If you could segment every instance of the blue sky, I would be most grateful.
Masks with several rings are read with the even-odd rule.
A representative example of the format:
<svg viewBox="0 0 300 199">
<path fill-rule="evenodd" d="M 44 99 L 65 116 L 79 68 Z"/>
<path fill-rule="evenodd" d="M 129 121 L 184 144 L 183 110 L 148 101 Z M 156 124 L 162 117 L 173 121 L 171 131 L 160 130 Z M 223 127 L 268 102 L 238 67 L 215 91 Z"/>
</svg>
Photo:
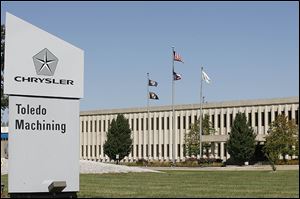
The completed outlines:
<svg viewBox="0 0 300 199">
<path fill-rule="evenodd" d="M 160 100 L 150 100 L 150 106 L 165 105 L 171 105 L 171 98 L 172 45 L 183 58 L 185 63 L 175 63 L 175 72 L 182 74 L 182 80 L 175 82 L 175 104 L 186 104 L 199 103 L 200 79 L 200 67 L 202 66 L 211 79 L 211 84 L 204 84 L 203 91 L 206 101 L 210 102 L 236 100 L 299 96 L 299 2 L 293 2 L 5 2 L 1 1 L 1 24 L 5 23 L 5 12 L 9 12 L 48 32 L 61 38 L 85 51 L 84 99 L 80 102 L 80 110 L 87 110 L 138 107 L 146 106 L 147 100 L 146 72 L 150 72 L 151 79 L 158 81 L 159 86 L 149 88 L 159 96 Z"/>
</svg>

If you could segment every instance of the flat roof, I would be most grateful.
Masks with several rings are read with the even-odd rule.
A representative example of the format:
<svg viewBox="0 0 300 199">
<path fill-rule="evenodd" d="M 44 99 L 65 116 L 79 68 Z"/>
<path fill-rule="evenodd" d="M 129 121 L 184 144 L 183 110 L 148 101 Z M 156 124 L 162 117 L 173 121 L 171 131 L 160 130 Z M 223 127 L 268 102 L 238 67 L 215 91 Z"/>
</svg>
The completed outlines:
<svg viewBox="0 0 300 199">
<path fill-rule="evenodd" d="M 218 102 L 204 103 L 203 105 L 203 109 L 227 108 L 237 107 L 256 106 L 272 105 L 285 104 L 292 104 L 299 103 L 299 97 L 297 96 L 295 97 L 276 98 L 266 99 L 260 99 L 244 100 L 240 100 L 228 101 Z M 142 107 L 138 108 L 134 108 L 114 109 L 104 109 L 100 110 L 82 111 L 80 112 L 80 116 L 99 115 L 117 114 L 120 113 L 124 114 L 129 113 L 136 113 L 147 112 L 147 107 Z M 174 107 L 176 111 L 181 110 L 193 110 L 198 109 L 200 108 L 200 104 L 184 104 L 182 105 L 175 105 Z M 170 105 L 166 106 L 153 106 L 149 107 L 149 111 L 151 112 L 164 111 L 172 111 L 172 107 L 173 106 Z"/>
</svg>

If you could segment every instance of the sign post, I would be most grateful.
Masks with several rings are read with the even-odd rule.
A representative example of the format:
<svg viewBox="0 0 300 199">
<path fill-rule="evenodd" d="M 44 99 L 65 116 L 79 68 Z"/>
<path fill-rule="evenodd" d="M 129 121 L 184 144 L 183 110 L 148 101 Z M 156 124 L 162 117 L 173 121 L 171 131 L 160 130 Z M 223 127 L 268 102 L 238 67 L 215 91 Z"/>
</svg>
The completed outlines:
<svg viewBox="0 0 300 199">
<path fill-rule="evenodd" d="M 76 197 L 79 189 L 79 99 L 83 97 L 83 70 L 84 54 L 82 50 L 6 12 L 6 34 L 5 57 L 4 86 L 4 93 L 9 95 L 9 146 L 8 191 L 11 197 L 40 197 L 45 196 L 54 197 Z"/>
</svg>

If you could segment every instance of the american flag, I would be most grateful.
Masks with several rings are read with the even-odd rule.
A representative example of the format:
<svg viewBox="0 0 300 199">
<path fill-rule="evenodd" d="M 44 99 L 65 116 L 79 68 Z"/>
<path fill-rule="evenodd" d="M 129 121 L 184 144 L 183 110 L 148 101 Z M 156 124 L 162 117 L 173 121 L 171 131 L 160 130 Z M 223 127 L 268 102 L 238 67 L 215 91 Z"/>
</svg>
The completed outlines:
<svg viewBox="0 0 300 199">
<path fill-rule="evenodd" d="M 182 57 L 177 53 L 174 51 L 173 50 L 174 57 L 174 61 L 178 61 L 183 63 Z"/>
</svg>

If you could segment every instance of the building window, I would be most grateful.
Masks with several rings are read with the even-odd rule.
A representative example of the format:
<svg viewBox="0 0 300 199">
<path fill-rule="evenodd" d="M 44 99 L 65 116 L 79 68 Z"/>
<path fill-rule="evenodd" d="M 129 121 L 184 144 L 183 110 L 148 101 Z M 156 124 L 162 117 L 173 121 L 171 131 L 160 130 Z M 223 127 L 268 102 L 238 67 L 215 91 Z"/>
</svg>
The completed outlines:
<svg viewBox="0 0 300 199">
<path fill-rule="evenodd" d="M 147 117 L 146 122 L 146 130 L 150 129 L 149 128 L 149 119 Z"/>
<path fill-rule="evenodd" d="M 195 115 L 194 118 L 194 123 L 198 122 L 197 121 L 197 115 Z"/>
<path fill-rule="evenodd" d="M 92 153 L 92 145 L 90 145 L 90 156 L 92 157 L 93 156 Z"/>
<path fill-rule="evenodd" d="M 276 120 L 278 115 L 278 111 L 275 111 L 275 120 Z"/>
<path fill-rule="evenodd" d="M 103 121 L 103 127 L 105 133 L 106 130 L 106 120 Z"/>
<path fill-rule="evenodd" d="M 143 132 L 144 128 L 144 118 L 141 118 L 141 129 Z"/>
<path fill-rule="evenodd" d="M 163 127 L 161 127 L 163 131 L 164 129 L 164 117 L 162 117 L 161 120 L 161 126 Z"/>
<path fill-rule="evenodd" d="M 224 127 L 227 127 L 227 121 L 226 123 L 227 119 L 227 115 L 225 113 L 224 116 L 224 122 L 223 120 L 224 124 Z"/>
<path fill-rule="evenodd" d="M 151 157 L 154 157 L 154 147 L 152 143 L 151 146 Z"/>
<path fill-rule="evenodd" d="M 233 114 L 230 114 L 230 127 L 232 127 L 233 121 Z"/>
<path fill-rule="evenodd" d="M 84 155 L 84 145 L 81 145 L 81 151 L 82 149 L 81 154 L 82 158 Z"/>
<path fill-rule="evenodd" d="M 183 129 L 186 129 L 186 116 L 183 116 Z"/>
<path fill-rule="evenodd" d="M 292 111 L 290 109 L 288 112 L 288 119 L 291 120 L 292 120 Z"/>
<path fill-rule="evenodd" d="M 221 116 L 222 115 L 218 114 L 218 128 L 222 127 L 221 126 Z"/>
<path fill-rule="evenodd" d="M 285 115 L 285 112 L 283 111 L 281 111 L 281 115 Z"/>
<path fill-rule="evenodd" d="M 212 116 L 212 125 L 214 128 L 215 124 L 215 118 L 213 114 Z"/>
<path fill-rule="evenodd" d="M 131 119 L 131 130 L 134 131 L 134 119 Z"/>
<path fill-rule="evenodd" d="M 188 126 L 189 124 L 189 130 L 191 127 L 191 122 L 192 124 L 191 120 L 191 116 L 189 116 L 189 121 Z"/>
<path fill-rule="evenodd" d="M 177 157 L 180 157 L 180 152 L 181 152 L 180 148 L 180 144 L 178 144 L 177 149 Z"/>
<path fill-rule="evenodd" d="M 162 144 L 161 148 L 162 146 L 162 155 L 164 158 L 164 144 Z"/>
<path fill-rule="evenodd" d="M 139 147 L 138 143 L 135 147 L 136 151 L 135 152 L 135 156 L 138 157 L 139 157 Z"/>
<path fill-rule="evenodd" d="M 94 132 L 97 132 L 97 121 L 96 120 L 94 121 L 95 127 Z"/>
<path fill-rule="evenodd" d="M 99 145 L 99 155 L 101 155 L 101 145 Z"/>
<path fill-rule="evenodd" d="M 98 146 L 94 145 L 94 157 L 97 157 L 96 149 L 97 147 Z"/>
<path fill-rule="evenodd" d="M 256 112 L 255 115 L 255 126 L 258 126 L 258 112 Z"/>
<path fill-rule="evenodd" d="M 156 123 L 156 130 L 159 130 L 159 117 L 157 117 L 156 120 L 157 120 Z"/>
<path fill-rule="evenodd" d="M 170 125 L 169 116 L 168 118 L 167 116 L 167 128 L 169 131 L 170 127 L 169 129 Z"/>
<path fill-rule="evenodd" d="M 170 154 L 169 151 L 170 153 L 169 145 L 168 143 L 167 146 L 167 157 L 171 156 L 170 155 Z"/>
<path fill-rule="evenodd" d="M 133 154 L 133 150 L 134 146 L 132 144 L 131 146 L 131 154 L 133 157 L 134 152 Z"/>
<path fill-rule="evenodd" d="M 144 151 L 144 145 L 141 145 L 141 153 L 143 157 Z M 138 156 L 138 155 L 137 154 L 137 156 Z"/>
<path fill-rule="evenodd" d="M 139 127 L 139 121 L 137 117 L 136 122 L 136 128 L 137 132 L 139 129 L 138 125 Z"/>
<path fill-rule="evenodd" d="M 138 157 L 138 153 L 139 147 L 140 146 L 136 145 L 136 157 Z M 143 144 L 142 146 L 142 152 L 143 150 Z"/>
<path fill-rule="evenodd" d="M 268 125 L 270 125 L 271 121 L 272 117 L 271 119 L 271 111 L 269 111 L 268 114 Z"/>
<path fill-rule="evenodd" d="M 179 130 L 180 128 L 180 116 L 178 116 L 177 119 L 177 126 Z"/>
<path fill-rule="evenodd" d="M 264 126 L 265 126 L 265 113 L 263 112 L 261 112 L 261 125 Z"/>
<path fill-rule="evenodd" d="M 86 144 L 86 157 L 88 157 L 88 146 Z"/>
<path fill-rule="evenodd" d="M 84 122 L 82 121 L 81 125 L 82 123 L 82 132 L 84 132 Z"/>
<path fill-rule="evenodd" d="M 248 117 L 249 125 L 252 126 L 252 114 L 250 113 L 248 113 Z"/>
<path fill-rule="evenodd" d="M 149 152 L 148 145 L 147 143 L 146 145 L 146 157 L 149 157 L 149 153 L 147 152 Z"/>
<path fill-rule="evenodd" d="M 156 144 L 156 157 L 159 157 L 159 144 Z"/>
<path fill-rule="evenodd" d="M 219 143 L 217 144 L 218 148 L 218 157 L 222 156 L 221 155 L 221 143 Z"/>
<path fill-rule="evenodd" d="M 93 127 L 92 121 L 90 121 L 90 132 L 92 132 L 92 125 Z"/>
<path fill-rule="evenodd" d="M 152 116 L 151 121 L 151 130 L 154 130 L 154 118 Z"/>
<path fill-rule="evenodd" d="M 88 121 L 86 121 L 86 132 L 88 132 Z"/>
</svg>

